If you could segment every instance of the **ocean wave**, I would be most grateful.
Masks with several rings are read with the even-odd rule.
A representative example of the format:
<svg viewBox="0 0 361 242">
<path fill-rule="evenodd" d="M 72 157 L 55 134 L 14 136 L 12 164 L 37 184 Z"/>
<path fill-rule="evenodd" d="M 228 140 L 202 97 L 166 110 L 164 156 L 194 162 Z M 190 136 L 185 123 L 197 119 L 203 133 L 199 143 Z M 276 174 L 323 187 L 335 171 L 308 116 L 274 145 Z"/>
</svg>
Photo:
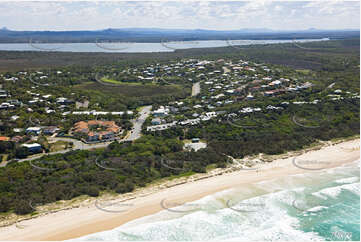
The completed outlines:
<svg viewBox="0 0 361 242">
<path fill-rule="evenodd" d="M 337 198 L 341 193 L 344 190 L 351 192 L 357 195 L 360 195 L 360 184 L 359 182 L 357 183 L 345 184 L 343 185 L 326 188 L 321 190 L 317 192 L 312 193 L 312 195 L 320 197 L 324 199 L 326 199 L 325 195 L 326 196 L 334 198 Z"/>
<path fill-rule="evenodd" d="M 196 212 L 173 220 L 150 223 L 139 226 L 128 228 L 124 228 L 120 227 L 115 230 L 103 232 L 93 235 L 82 237 L 81 240 L 139 240 L 154 240 L 167 241 L 172 240 L 176 241 L 193 240 L 226 240 L 249 241 L 255 241 L 264 240 L 268 241 L 281 240 L 304 240 L 319 241 L 323 239 L 315 233 L 302 231 L 298 229 L 298 220 L 288 215 L 286 211 L 276 206 L 271 205 L 266 211 L 260 211 L 256 214 L 246 214 L 238 213 L 227 208 L 219 210 L 215 213 L 210 213 L 203 211 Z"/>
<path fill-rule="evenodd" d="M 335 182 L 338 183 L 354 183 L 359 181 L 361 179 L 358 177 L 347 177 L 349 178 L 344 178 L 336 180 Z"/>
<path fill-rule="evenodd" d="M 85 236 L 76 240 L 126 241 L 157 240 L 163 241 L 208 240 L 249 241 L 301 240 L 306 241 L 320 241 L 332 239 L 332 235 L 328 228 L 326 222 L 338 224 L 345 221 L 359 224 L 359 217 L 352 217 L 357 215 L 354 211 L 358 209 L 355 203 L 343 204 L 344 196 L 340 196 L 342 192 L 348 192 L 347 195 L 356 200 L 360 193 L 360 183 L 354 168 L 360 162 L 333 170 L 332 175 L 326 171 L 317 174 L 313 173 L 296 176 L 288 176 L 252 184 L 245 185 L 236 189 L 231 189 L 207 196 L 197 201 L 191 202 L 201 205 L 203 209 L 182 214 L 164 210 L 156 214 L 132 221 L 115 229 Z M 250 204 L 265 204 L 258 207 L 246 206 Z M 301 210 L 294 206 L 294 201 Z M 355 205 L 350 210 L 347 206 Z M 244 212 L 248 209 L 255 211 Z M 227 204 L 227 200 L 232 202 Z"/>
</svg>

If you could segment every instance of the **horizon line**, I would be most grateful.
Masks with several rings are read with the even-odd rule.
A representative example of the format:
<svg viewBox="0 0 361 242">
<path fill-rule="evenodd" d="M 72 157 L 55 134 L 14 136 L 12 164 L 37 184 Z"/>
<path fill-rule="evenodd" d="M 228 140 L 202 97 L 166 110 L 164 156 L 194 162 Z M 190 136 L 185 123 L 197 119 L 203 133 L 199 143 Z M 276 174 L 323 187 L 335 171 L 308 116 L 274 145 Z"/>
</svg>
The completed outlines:
<svg viewBox="0 0 361 242">
<path fill-rule="evenodd" d="M 151 27 L 127 27 L 115 28 L 111 27 L 102 29 L 95 29 L 93 30 L 89 29 L 67 30 L 22 30 L 10 29 L 5 26 L 1 28 L 0 27 L 0 31 L 10 31 L 17 32 L 15 31 L 22 32 L 28 31 L 37 32 L 65 32 L 88 31 L 95 31 L 118 30 L 128 30 L 132 29 L 137 30 L 135 29 L 141 30 L 139 29 L 150 30 L 154 29 L 163 30 L 194 31 L 220 31 L 218 32 L 225 31 L 251 31 L 249 32 L 256 31 L 258 32 L 261 31 L 286 32 L 289 31 L 360 31 L 360 28 L 354 28 L 332 29 L 320 29 L 309 27 L 311 28 L 299 29 L 285 29 L 285 30 L 265 28 L 250 28 L 228 29 L 207 29 L 197 28 L 193 29 L 181 28 L 173 28 Z"/>
</svg>

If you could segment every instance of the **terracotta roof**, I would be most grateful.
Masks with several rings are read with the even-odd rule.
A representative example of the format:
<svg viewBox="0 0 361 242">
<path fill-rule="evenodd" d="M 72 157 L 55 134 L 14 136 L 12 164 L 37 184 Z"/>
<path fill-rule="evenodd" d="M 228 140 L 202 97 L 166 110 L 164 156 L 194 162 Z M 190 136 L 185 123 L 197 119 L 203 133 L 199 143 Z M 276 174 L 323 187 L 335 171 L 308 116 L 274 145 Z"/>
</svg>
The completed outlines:
<svg viewBox="0 0 361 242">
<path fill-rule="evenodd" d="M 11 139 L 9 137 L 1 136 L 0 137 L 0 141 L 8 141 Z"/>
<path fill-rule="evenodd" d="M 122 129 L 117 125 L 116 125 L 115 121 L 107 121 L 95 120 L 91 120 L 87 122 L 82 121 L 75 123 L 74 128 L 74 132 L 79 132 L 86 133 L 89 135 L 87 136 L 102 135 L 109 134 L 109 132 L 117 133 Z M 89 132 L 89 126 L 94 126 L 96 125 L 106 127 L 106 131 L 98 132 L 100 133 Z"/>
<path fill-rule="evenodd" d="M 101 123 L 99 121 L 95 120 L 91 120 L 87 122 L 87 125 L 93 126 L 94 125 L 98 125 Z"/>
<path fill-rule="evenodd" d="M 75 123 L 74 128 L 78 129 L 83 128 L 88 128 L 88 124 L 86 122 L 82 121 Z"/>
<path fill-rule="evenodd" d="M 89 132 L 88 135 L 89 136 L 94 136 L 99 134 L 93 132 Z"/>
<path fill-rule="evenodd" d="M 111 127 L 106 129 L 108 130 L 106 131 L 110 131 L 115 133 L 119 132 L 120 128 L 118 127 Z"/>
</svg>

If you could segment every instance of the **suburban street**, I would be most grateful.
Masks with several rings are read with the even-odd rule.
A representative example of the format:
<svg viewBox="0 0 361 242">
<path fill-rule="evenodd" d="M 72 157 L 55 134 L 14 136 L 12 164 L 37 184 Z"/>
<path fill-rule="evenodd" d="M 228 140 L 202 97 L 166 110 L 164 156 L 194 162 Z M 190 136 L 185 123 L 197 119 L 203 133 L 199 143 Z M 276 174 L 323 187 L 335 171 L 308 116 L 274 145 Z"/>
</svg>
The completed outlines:
<svg viewBox="0 0 361 242">
<path fill-rule="evenodd" d="M 138 113 L 140 114 L 138 118 L 134 120 L 132 120 L 133 126 L 133 127 L 129 136 L 124 139 L 126 141 L 132 141 L 137 139 L 141 137 L 141 132 L 142 126 L 145 121 L 150 114 L 151 112 L 152 106 L 146 106 L 142 108 L 142 110 Z"/>
<path fill-rule="evenodd" d="M 231 71 L 225 66 L 222 67 L 222 68 L 224 72 L 225 73 L 229 73 Z"/>
<path fill-rule="evenodd" d="M 200 92 L 200 82 L 196 82 L 198 83 L 193 84 L 192 89 L 192 96 L 197 96 Z"/>
<path fill-rule="evenodd" d="M 53 142 L 58 141 L 62 141 L 73 142 L 74 146 L 70 149 L 66 149 L 58 151 L 47 153 L 42 153 L 34 155 L 30 157 L 18 160 L 18 162 L 28 161 L 30 160 L 34 160 L 46 155 L 62 154 L 73 150 L 86 150 L 99 148 L 103 148 L 107 146 L 113 142 L 105 142 L 93 144 L 87 144 L 75 139 L 54 137 L 55 138 L 49 138 L 49 141 Z M 6 166 L 6 163 L 2 163 L 1 165 L 0 163 L 0 167 L 2 167 Z"/>
<path fill-rule="evenodd" d="M 107 147 L 107 146 L 114 141 L 108 142 L 104 142 L 92 144 L 87 144 L 82 142 L 82 141 L 70 138 L 55 137 L 51 137 L 47 140 L 50 142 L 63 141 L 69 142 L 73 142 L 73 148 L 69 149 L 65 149 L 60 151 L 52 152 L 44 154 L 44 153 L 39 154 L 23 159 L 18 160 L 18 162 L 28 161 L 30 160 L 34 160 L 46 155 L 60 154 L 68 152 L 72 150 L 87 150 Z M 145 121 L 151 112 L 152 106 L 144 106 L 139 113 L 139 118 L 131 120 L 133 127 L 129 134 L 123 139 L 119 142 L 126 141 L 132 141 L 137 139 L 141 137 L 141 132 L 142 126 Z M 7 163 L 4 162 L 0 164 L 0 167 L 4 167 Z"/>
</svg>

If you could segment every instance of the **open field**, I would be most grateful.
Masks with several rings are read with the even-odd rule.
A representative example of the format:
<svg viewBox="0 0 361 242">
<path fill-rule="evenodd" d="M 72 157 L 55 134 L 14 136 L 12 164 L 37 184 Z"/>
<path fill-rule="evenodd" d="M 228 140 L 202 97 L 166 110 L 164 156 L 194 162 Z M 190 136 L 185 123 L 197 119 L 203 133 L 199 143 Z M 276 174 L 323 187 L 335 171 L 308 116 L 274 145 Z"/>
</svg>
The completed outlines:
<svg viewBox="0 0 361 242">
<path fill-rule="evenodd" d="M 182 90 L 179 86 L 175 85 L 170 85 L 162 86 L 151 84 L 141 85 L 141 83 L 121 83 L 117 81 L 111 82 L 118 85 L 116 86 L 108 86 L 97 83 L 92 82 L 88 82 L 78 85 L 73 88 L 77 89 L 81 89 L 93 91 L 97 91 L 101 90 L 102 94 L 113 95 L 120 95 L 128 97 L 148 97 L 160 95 L 173 93 L 175 95 L 182 92 Z"/>
<path fill-rule="evenodd" d="M 107 83 L 120 85 L 124 84 L 125 85 L 144 85 L 140 82 L 124 82 L 108 78 L 104 77 L 101 80 L 102 82 Z M 152 84 L 150 83 L 149 83 L 148 86 Z"/>
</svg>

